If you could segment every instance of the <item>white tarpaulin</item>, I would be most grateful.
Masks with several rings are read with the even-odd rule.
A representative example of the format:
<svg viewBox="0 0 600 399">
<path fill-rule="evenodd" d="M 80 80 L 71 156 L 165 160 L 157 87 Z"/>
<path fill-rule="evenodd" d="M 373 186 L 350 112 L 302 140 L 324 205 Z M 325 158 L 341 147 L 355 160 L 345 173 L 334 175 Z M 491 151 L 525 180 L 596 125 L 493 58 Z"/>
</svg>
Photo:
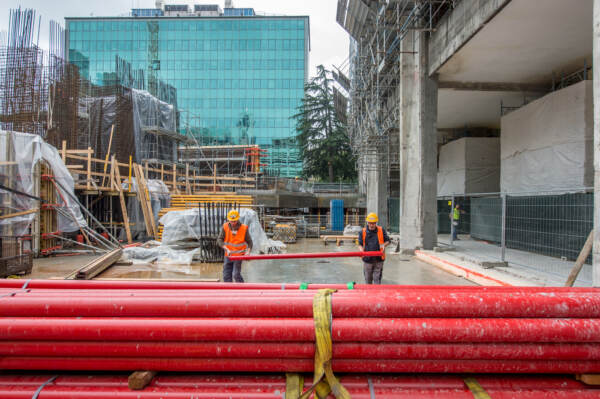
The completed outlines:
<svg viewBox="0 0 600 399">
<path fill-rule="evenodd" d="M 200 235 L 200 220 L 204 215 L 205 209 L 195 208 L 191 209 L 172 211 L 168 212 L 160 218 L 159 223 L 163 224 L 162 245 L 177 245 L 191 239 L 199 239 Z M 279 253 L 285 249 L 286 245 L 280 241 L 272 240 L 268 238 L 261 225 L 257 214 L 254 210 L 245 208 L 240 208 L 240 222 L 248 226 L 248 231 L 253 242 L 252 253 Z M 209 232 L 216 237 L 220 233 L 221 226 L 219 225 L 216 230 Z"/>
<path fill-rule="evenodd" d="M 0 131 L 0 158 L 2 174 L 6 175 L 13 189 L 27 194 L 34 195 L 34 174 L 36 165 L 43 160 L 50 166 L 54 178 L 58 185 L 64 187 L 68 193 L 59 188 L 56 200 L 60 206 L 61 211 L 58 215 L 58 230 L 65 232 L 71 232 L 79 230 L 79 226 L 83 227 L 87 225 L 78 205 L 72 198 L 74 194 L 74 181 L 58 152 L 52 145 L 46 143 L 40 136 L 24 133 L 4 131 Z M 11 225 L 14 235 L 26 235 L 29 226 L 36 214 L 31 213 L 26 215 L 0 220 L 0 225 Z M 24 196 L 8 193 L 12 197 L 15 209 L 11 209 L 11 214 L 35 208 L 35 200 Z M 8 192 L 0 189 L 0 194 Z"/>
<path fill-rule="evenodd" d="M 447 196 L 455 194 L 475 193 L 498 192 L 500 175 L 500 138 L 481 138 L 467 137 L 456 140 L 444 145 L 440 149 L 438 177 L 438 196 Z"/>
<path fill-rule="evenodd" d="M 501 191 L 512 192 L 569 191 L 593 186 L 593 81 L 584 81 L 547 95 L 503 117 L 501 121 Z"/>
</svg>

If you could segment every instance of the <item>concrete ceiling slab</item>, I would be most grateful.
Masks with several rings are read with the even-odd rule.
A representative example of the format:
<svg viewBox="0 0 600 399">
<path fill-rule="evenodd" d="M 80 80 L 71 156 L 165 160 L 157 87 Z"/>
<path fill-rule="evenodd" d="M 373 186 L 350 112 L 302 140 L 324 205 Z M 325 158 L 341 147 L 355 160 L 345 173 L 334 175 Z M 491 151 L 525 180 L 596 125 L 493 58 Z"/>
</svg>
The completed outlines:
<svg viewBox="0 0 600 399">
<path fill-rule="evenodd" d="M 553 72 L 559 75 L 583 68 L 583 60 L 587 59 L 591 65 L 593 42 L 593 0 L 512 0 L 438 70 L 440 81 L 536 83 L 547 83 L 552 80 Z"/>
<path fill-rule="evenodd" d="M 481 91 L 466 91 L 447 89 L 440 89 L 438 92 L 438 116 L 437 125 L 438 129 L 455 129 L 467 127 L 476 127 L 500 129 L 501 108 L 501 104 L 510 107 L 518 107 L 524 105 L 524 100 L 530 101 L 540 96 L 535 94 L 527 94 L 511 92 Z"/>
</svg>

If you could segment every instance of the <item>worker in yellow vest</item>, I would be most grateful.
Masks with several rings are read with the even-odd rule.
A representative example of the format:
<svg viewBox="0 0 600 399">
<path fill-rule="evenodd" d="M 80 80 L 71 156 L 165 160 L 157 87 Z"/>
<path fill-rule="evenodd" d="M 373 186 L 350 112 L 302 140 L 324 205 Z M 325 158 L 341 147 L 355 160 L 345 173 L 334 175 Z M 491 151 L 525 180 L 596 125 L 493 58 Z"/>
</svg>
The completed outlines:
<svg viewBox="0 0 600 399">
<path fill-rule="evenodd" d="M 229 260 L 229 256 L 237 256 L 246 255 L 250 253 L 253 244 L 248 230 L 248 226 L 239 222 L 240 215 L 237 210 L 230 210 L 227 215 L 228 222 L 224 224 L 217 240 L 218 245 L 225 251 L 223 270 L 223 282 L 232 282 L 232 273 L 234 282 L 244 283 L 241 273 L 241 267 L 242 261 L 233 261 Z"/>
<path fill-rule="evenodd" d="M 390 241 L 386 231 L 382 227 L 377 225 L 378 217 L 375 213 L 369 213 L 366 219 L 367 223 L 367 227 L 363 229 L 358 238 L 359 247 L 361 251 L 382 251 L 384 252 L 383 256 L 369 257 L 363 257 L 365 284 L 381 284 L 383 265 L 385 258 L 385 248 L 389 245 Z"/>
</svg>

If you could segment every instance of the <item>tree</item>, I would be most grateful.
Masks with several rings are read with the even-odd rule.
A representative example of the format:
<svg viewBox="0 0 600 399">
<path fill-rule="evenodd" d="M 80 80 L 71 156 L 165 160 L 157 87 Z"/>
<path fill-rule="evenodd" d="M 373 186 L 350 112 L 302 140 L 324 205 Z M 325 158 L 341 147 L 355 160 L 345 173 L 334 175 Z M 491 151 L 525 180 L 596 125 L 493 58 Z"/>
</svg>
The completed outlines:
<svg viewBox="0 0 600 399">
<path fill-rule="evenodd" d="M 356 181 L 357 176 L 355 158 L 352 153 L 346 127 L 337 117 L 334 106 L 333 95 L 333 86 L 329 71 L 320 64 L 317 68 L 317 75 L 311 79 L 305 86 L 305 93 L 297 114 L 292 117 L 296 120 L 296 139 L 300 148 L 300 155 L 303 161 L 303 177 L 315 177 L 320 180 L 332 181 Z"/>
</svg>

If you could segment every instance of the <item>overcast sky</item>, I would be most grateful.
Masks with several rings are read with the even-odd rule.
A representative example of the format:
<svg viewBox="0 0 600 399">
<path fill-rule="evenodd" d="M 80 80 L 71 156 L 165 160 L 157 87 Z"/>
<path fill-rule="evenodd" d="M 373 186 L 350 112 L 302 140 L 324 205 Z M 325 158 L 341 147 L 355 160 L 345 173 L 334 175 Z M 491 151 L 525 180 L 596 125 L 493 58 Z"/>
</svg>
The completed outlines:
<svg viewBox="0 0 600 399">
<path fill-rule="evenodd" d="M 268 15 L 308 15 L 310 19 L 311 47 L 309 76 L 314 76 L 317 65 L 322 64 L 331 69 L 332 65 L 341 66 L 347 60 L 349 40 L 347 33 L 339 26 L 335 20 L 337 0 L 305 0 L 301 1 L 281 0 L 233 0 L 234 7 L 253 7 L 257 13 L 264 13 Z M 53 20 L 60 22 L 64 27 L 64 16 L 106 16 L 125 15 L 133 8 L 154 8 L 154 0 L 12 0 L 2 0 L 3 6 L 0 10 L 0 31 L 8 31 L 9 9 L 18 7 L 35 9 L 38 18 L 41 14 L 42 20 L 40 36 L 40 46 L 48 49 L 48 21 Z M 218 4 L 224 6 L 224 0 L 204 1 L 199 0 L 194 3 L 207 4 Z M 166 4 L 173 4 L 192 3 L 193 1 L 166 0 Z"/>
</svg>

